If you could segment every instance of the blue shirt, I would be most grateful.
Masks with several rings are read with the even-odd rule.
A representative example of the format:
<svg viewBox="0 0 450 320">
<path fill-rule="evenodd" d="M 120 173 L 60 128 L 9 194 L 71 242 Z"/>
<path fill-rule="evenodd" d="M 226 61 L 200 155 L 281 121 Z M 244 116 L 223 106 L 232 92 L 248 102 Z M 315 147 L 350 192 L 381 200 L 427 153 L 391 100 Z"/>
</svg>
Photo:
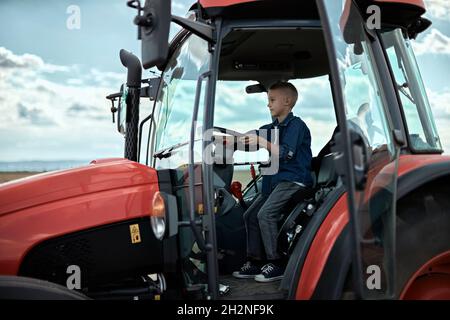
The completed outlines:
<svg viewBox="0 0 450 320">
<path fill-rule="evenodd" d="M 277 173 L 273 175 L 264 175 L 262 179 L 262 195 L 269 195 L 279 182 L 286 181 L 301 183 L 308 187 L 312 187 L 313 183 L 311 172 L 311 162 L 312 158 L 311 143 L 311 135 L 308 127 L 299 117 L 295 116 L 290 112 L 286 118 L 279 124 L 277 118 L 273 123 L 262 126 L 256 133 L 260 136 L 260 129 L 267 129 L 267 140 L 272 143 L 271 138 L 271 129 L 279 129 L 279 169 Z"/>
</svg>

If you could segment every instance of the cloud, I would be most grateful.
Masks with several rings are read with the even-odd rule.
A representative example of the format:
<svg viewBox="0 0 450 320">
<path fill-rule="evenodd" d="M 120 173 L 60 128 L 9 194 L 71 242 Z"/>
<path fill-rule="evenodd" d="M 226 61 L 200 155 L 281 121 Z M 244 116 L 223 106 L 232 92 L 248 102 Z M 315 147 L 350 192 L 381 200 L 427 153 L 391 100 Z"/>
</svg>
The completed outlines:
<svg viewBox="0 0 450 320">
<path fill-rule="evenodd" d="M 117 91 L 125 75 L 112 72 L 103 72 L 97 69 L 88 69 L 83 66 L 55 66 L 47 63 L 40 57 L 28 54 L 18 55 L 7 49 L 0 47 L 0 133 L 0 145 L 2 149 L 2 159 L 7 160 L 46 159 L 94 158 L 122 156 L 123 138 L 116 130 L 111 120 L 110 103 L 104 96 Z"/>
<path fill-rule="evenodd" d="M 429 89 L 427 90 L 427 94 L 429 98 L 430 105 L 440 138 L 443 149 L 445 154 L 450 154 L 450 128 L 449 124 L 450 120 L 450 88 L 445 89 L 447 90 L 437 92 Z"/>
<path fill-rule="evenodd" d="M 109 72 L 101 71 L 95 68 L 93 68 L 89 70 L 89 74 L 87 75 L 85 79 L 87 83 L 92 83 L 96 85 L 105 86 L 115 86 L 119 87 L 122 83 L 126 82 L 126 72 L 121 73 L 113 72 Z"/>
<path fill-rule="evenodd" d="M 433 28 L 421 38 L 419 36 L 418 40 L 413 42 L 413 47 L 416 55 L 431 54 L 450 54 L 450 37 L 448 37 L 435 28 Z"/>
<path fill-rule="evenodd" d="M 66 72 L 70 71 L 71 67 L 44 63 L 42 58 L 36 55 L 26 53 L 21 55 L 17 55 L 12 52 L 4 47 L 0 47 L 0 69 L 3 69 L 3 71 L 10 69 L 17 69 L 21 70 L 26 69 L 33 70 L 37 70 L 48 73 L 62 72 Z"/>
<path fill-rule="evenodd" d="M 77 102 L 73 104 L 67 110 L 66 114 L 71 117 L 75 117 L 84 121 L 90 121 L 94 120 L 106 122 L 104 121 L 109 119 L 108 123 L 112 119 L 111 115 L 107 111 L 109 110 L 102 108 L 97 107 L 99 106 L 93 105 L 88 105 Z"/>
<path fill-rule="evenodd" d="M 68 109 L 68 113 L 71 114 L 78 113 L 82 113 L 91 110 L 91 107 L 77 103 L 75 103 L 70 107 Z"/>
<path fill-rule="evenodd" d="M 439 119 L 445 119 L 450 121 L 450 89 L 438 92 L 431 90 L 427 90 L 427 93 L 432 110 L 435 117 Z"/>
<path fill-rule="evenodd" d="M 79 85 L 83 85 L 84 83 L 82 79 L 72 78 L 69 79 L 65 82 L 69 85 L 75 86 Z"/>
<path fill-rule="evenodd" d="M 16 55 L 9 50 L 3 47 L 0 47 L 0 68 L 5 69 L 20 68 L 20 69 L 24 68 L 37 69 L 42 68 L 44 64 L 43 60 L 39 57 L 35 55 L 30 54 Z"/>
<path fill-rule="evenodd" d="M 74 67 L 62 66 L 50 64 L 44 64 L 42 68 L 41 69 L 42 72 L 50 73 L 61 72 L 68 72 L 72 70 L 73 68 Z"/>
<path fill-rule="evenodd" d="M 51 126 L 56 125 L 56 122 L 53 120 L 47 115 L 46 115 L 44 111 L 37 108 L 30 107 L 25 105 L 21 103 L 18 103 L 17 106 L 18 115 L 20 119 L 30 120 L 29 121 L 32 125 L 41 126 Z"/>
<path fill-rule="evenodd" d="M 171 3 L 173 13 L 177 14 L 178 15 L 185 15 L 190 7 L 190 3 L 189 6 L 186 2 L 186 1 L 181 2 L 179 1 L 172 1 L 172 5 Z M 192 2 L 193 4 L 193 1 Z"/>
<path fill-rule="evenodd" d="M 450 2 L 447 0 L 425 0 L 425 4 L 427 11 L 427 15 L 431 15 L 433 17 L 444 20 L 448 21 L 450 16 Z"/>
</svg>

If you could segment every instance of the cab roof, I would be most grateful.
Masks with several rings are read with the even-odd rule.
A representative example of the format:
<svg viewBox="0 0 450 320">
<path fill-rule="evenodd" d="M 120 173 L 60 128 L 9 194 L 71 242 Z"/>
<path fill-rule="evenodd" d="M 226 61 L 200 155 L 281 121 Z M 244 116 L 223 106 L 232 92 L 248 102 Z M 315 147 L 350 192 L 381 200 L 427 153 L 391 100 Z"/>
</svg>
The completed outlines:
<svg viewBox="0 0 450 320">
<path fill-rule="evenodd" d="M 200 5 L 204 8 L 222 8 L 229 7 L 235 5 L 253 2 L 257 2 L 261 3 L 264 0 L 199 0 Z M 388 3 L 393 4 L 407 5 L 420 7 L 425 10 L 424 0 L 366 0 L 360 1 L 362 0 L 357 0 L 357 2 L 365 2 L 373 4 L 384 4 Z M 313 0 L 299 0 L 296 2 L 316 2 Z M 279 0 L 278 0 L 279 3 L 284 2 Z"/>
<path fill-rule="evenodd" d="M 254 19 L 266 18 L 273 19 L 293 19 L 311 19 L 318 20 L 319 16 L 317 11 L 316 0 L 197 0 L 203 11 L 205 18 L 210 18 L 219 17 L 233 19 Z M 366 10 L 370 5 L 375 5 L 379 6 L 382 12 L 382 23 L 392 25 L 407 27 L 426 12 L 424 0 L 354 0 L 362 13 L 368 17 Z M 348 2 L 354 1 L 352 0 L 345 0 Z"/>
</svg>

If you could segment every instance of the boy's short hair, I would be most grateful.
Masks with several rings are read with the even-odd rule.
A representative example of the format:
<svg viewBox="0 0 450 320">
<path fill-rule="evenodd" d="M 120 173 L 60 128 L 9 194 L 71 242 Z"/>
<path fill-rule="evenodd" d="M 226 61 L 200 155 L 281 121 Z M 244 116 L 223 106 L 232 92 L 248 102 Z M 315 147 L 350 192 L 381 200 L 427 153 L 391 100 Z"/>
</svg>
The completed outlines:
<svg viewBox="0 0 450 320">
<path fill-rule="evenodd" d="M 294 106 L 298 98 L 298 92 L 294 85 L 288 82 L 282 81 L 278 81 L 270 86 L 269 90 L 274 90 L 281 89 L 289 91 L 292 95 L 294 101 L 292 107 Z"/>
</svg>

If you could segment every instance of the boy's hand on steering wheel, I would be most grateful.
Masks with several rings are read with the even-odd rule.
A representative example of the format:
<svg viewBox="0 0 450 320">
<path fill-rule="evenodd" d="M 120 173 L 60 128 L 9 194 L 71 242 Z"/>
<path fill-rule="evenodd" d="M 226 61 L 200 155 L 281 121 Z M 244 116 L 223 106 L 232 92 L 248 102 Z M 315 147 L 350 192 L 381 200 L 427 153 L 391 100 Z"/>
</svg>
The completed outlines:
<svg viewBox="0 0 450 320">
<path fill-rule="evenodd" d="M 227 148 L 233 148 L 235 146 L 236 138 L 235 136 L 222 136 L 223 145 Z"/>
<path fill-rule="evenodd" d="M 242 143 L 249 146 L 253 146 L 267 148 L 268 144 L 268 141 L 265 139 L 255 134 L 250 134 L 240 138 L 241 143 Z"/>
<path fill-rule="evenodd" d="M 243 144 L 250 146 L 257 146 L 258 144 L 258 136 L 254 134 L 250 134 L 239 138 L 239 141 Z"/>
</svg>

